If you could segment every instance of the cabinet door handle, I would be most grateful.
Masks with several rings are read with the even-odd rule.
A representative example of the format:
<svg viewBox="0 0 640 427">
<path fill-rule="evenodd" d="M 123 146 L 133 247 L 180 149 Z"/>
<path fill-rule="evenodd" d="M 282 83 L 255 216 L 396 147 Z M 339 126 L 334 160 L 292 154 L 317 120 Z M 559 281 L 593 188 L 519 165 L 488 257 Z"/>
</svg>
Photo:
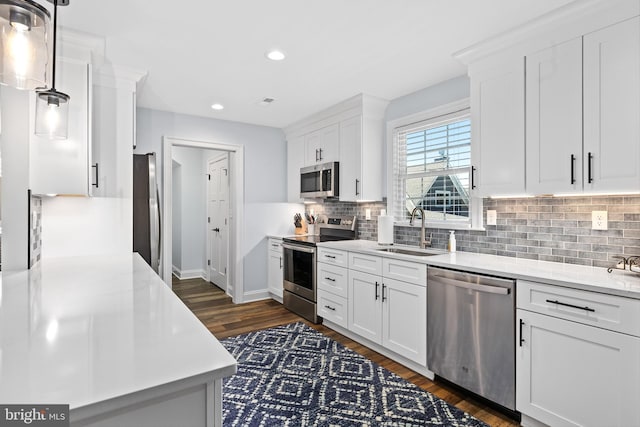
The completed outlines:
<svg viewBox="0 0 640 427">
<path fill-rule="evenodd" d="M 575 184 L 576 180 L 575 179 L 575 159 L 576 161 L 575 155 L 571 154 L 570 158 L 571 162 L 570 168 L 571 174 L 570 184 L 572 185 Z"/>
<path fill-rule="evenodd" d="M 561 302 L 557 300 L 551 300 L 547 299 L 546 302 L 553 304 L 584 310 L 588 312 L 595 312 L 595 309 L 593 309 L 587 306 L 579 306 L 571 304 Z"/>
<path fill-rule="evenodd" d="M 475 181 L 475 173 L 476 169 L 473 165 L 471 168 L 471 189 L 475 189 L 476 188 Z"/>
<path fill-rule="evenodd" d="M 90 167 L 95 168 L 95 183 L 92 183 L 92 186 L 99 188 L 99 165 L 96 161 L 96 163 Z"/>
<path fill-rule="evenodd" d="M 359 181 L 357 178 L 355 181 L 355 194 L 358 195 L 359 195 Z"/>
<path fill-rule="evenodd" d="M 280 257 L 280 268 L 281 270 L 283 265 L 282 264 L 282 257 Z"/>
<path fill-rule="evenodd" d="M 321 147 L 319 150 L 319 158 L 321 162 L 323 160 L 322 153 L 323 151 Z"/>
<path fill-rule="evenodd" d="M 219 228 L 215 228 L 211 231 L 218 232 L 220 232 L 220 229 Z"/>
<path fill-rule="evenodd" d="M 379 284 L 376 280 L 375 285 L 375 291 L 374 296 L 375 294 L 375 300 L 378 300 L 379 298 L 378 287 L 379 289 Z"/>
<path fill-rule="evenodd" d="M 382 302 L 386 301 L 387 299 L 386 295 L 385 294 L 386 285 L 383 282 L 382 287 Z"/>
<path fill-rule="evenodd" d="M 325 253 L 325 257 L 327 258 L 334 259 L 336 258 L 336 256 L 330 255 L 326 255 Z"/>
<path fill-rule="evenodd" d="M 588 183 L 592 183 L 593 182 L 592 173 L 592 167 L 593 155 L 590 151 L 588 154 L 588 160 L 587 164 L 588 170 Z"/>
<path fill-rule="evenodd" d="M 332 278 L 328 277 L 324 277 L 326 278 L 324 279 L 332 282 L 336 282 L 336 280 Z"/>
<path fill-rule="evenodd" d="M 332 307 L 328 305 L 325 305 L 324 307 L 332 311 L 334 311 L 337 309 L 334 307 Z"/>
<path fill-rule="evenodd" d="M 519 321 L 519 346 L 522 347 L 523 342 L 525 342 L 524 338 L 523 337 L 523 330 L 524 322 L 521 318 Z"/>
<path fill-rule="evenodd" d="M 315 158 L 316 162 L 320 160 L 319 159 L 318 149 L 316 149 L 315 152 Z"/>
</svg>

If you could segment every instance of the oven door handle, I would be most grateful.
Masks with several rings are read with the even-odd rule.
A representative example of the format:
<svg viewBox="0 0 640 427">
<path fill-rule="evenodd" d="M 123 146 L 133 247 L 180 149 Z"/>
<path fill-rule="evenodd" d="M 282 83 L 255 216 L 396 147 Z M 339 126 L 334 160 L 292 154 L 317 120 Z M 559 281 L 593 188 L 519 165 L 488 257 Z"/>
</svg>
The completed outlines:
<svg viewBox="0 0 640 427">
<path fill-rule="evenodd" d="M 316 252 L 315 248 L 310 248 L 302 246 L 295 245 L 291 245 L 284 243 L 282 244 L 283 248 L 292 250 L 297 251 L 314 254 Z"/>
</svg>

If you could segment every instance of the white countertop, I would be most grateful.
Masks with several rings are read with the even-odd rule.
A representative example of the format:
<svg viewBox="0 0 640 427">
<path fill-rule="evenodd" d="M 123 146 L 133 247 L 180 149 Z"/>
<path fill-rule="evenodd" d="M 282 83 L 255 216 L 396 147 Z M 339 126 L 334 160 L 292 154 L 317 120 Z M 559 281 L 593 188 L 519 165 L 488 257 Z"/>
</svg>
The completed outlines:
<svg viewBox="0 0 640 427">
<path fill-rule="evenodd" d="M 137 254 L 124 254 L 115 256 L 75 257 L 44 260 L 32 271 L 2 272 L 0 292 L 0 400 L 3 404 L 48 403 L 68 404 L 73 409 L 198 375 L 211 375 L 220 379 L 236 372 L 236 361 L 219 342 Z"/>
<path fill-rule="evenodd" d="M 568 287 L 633 298 L 640 299 L 640 275 L 629 271 L 615 270 L 609 274 L 605 268 L 581 266 L 577 265 L 482 254 L 463 252 L 449 253 L 435 249 L 431 250 L 443 254 L 423 257 L 381 252 L 377 250 L 388 246 L 378 245 L 376 241 L 360 240 L 323 242 L 318 244 L 318 246 L 390 257 L 424 263 L 430 265 L 510 278 L 535 281 L 548 284 Z M 417 246 L 393 245 L 393 247 L 420 250 Z"/>
</svg>

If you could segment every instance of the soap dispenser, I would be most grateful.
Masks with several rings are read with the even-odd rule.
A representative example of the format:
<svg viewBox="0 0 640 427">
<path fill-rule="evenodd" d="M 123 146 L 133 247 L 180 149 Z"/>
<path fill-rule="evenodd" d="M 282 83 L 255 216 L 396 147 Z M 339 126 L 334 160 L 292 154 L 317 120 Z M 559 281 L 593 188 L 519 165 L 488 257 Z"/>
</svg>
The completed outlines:
<svg viewBox="0 0 640 427">
<path fill-rule="evenodd" d="M 456 244 L 455 231 L 451 230 L 450 233 L 448 245 L 448 248 L 449 252 L 456 252 Z"/>
</svg>

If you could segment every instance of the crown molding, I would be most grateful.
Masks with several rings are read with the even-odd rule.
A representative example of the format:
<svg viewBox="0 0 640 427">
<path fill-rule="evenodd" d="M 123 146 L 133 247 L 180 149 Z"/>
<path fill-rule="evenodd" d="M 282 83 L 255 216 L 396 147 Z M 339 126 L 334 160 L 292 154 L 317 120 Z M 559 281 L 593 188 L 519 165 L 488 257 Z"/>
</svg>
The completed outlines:
<svg viewBox="0 0 640 427">
<path fill-rule="evenodd" d="M 640 15 L 640 0 L 577 0 L 566 5 L 547 13 L 524 24 L 494 36 L 454 53 L 453 57 L 467 65 L 494 54 L 521 47 L 521 54 L 527 54 L 537 47 L 562 42 L 574 37 L 578 37 L 598 29 L 635 16 Z M 536 43 L 531 42 L 536 39 Z"/>
</svg>

